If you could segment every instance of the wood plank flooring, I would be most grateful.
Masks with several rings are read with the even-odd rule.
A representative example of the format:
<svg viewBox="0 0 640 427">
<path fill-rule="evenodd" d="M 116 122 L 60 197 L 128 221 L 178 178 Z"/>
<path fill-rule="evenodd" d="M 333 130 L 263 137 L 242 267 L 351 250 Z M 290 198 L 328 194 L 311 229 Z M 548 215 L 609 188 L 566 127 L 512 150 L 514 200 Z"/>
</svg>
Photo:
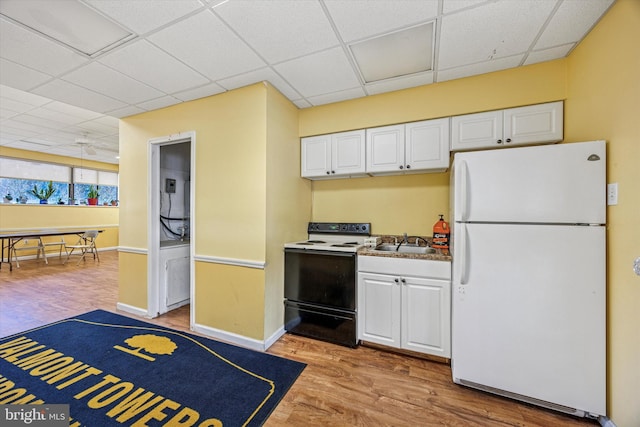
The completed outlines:
<svg viewBox="0 0 640 427">
<path fill-rule="evenodd" d="M 307 367 L 267 421 L 265 426 L 513 426 L 539 427 L 566 426 L 597 426 L 598 422 L 560 414 L 459 386 L 452 382 L 450 367 L 445 364 L 362 346 L 353 349 L 287 334 L 275 343 L 267 352 L 306 363 Z M 100 253 L 101 263 L 90 259 L 76 267 L 76 261 L 64 265 L 54 256 L 49 257 L 49 266 L 38 260 L 26 260 L 11 272 L 5 263 L 0 270 L 0 337 L 96 309 L 117 312 L 118 255 L 114 250 Z M 189 305 L 149 321 L 158 324 L 189 332 Z"/>
</svg>

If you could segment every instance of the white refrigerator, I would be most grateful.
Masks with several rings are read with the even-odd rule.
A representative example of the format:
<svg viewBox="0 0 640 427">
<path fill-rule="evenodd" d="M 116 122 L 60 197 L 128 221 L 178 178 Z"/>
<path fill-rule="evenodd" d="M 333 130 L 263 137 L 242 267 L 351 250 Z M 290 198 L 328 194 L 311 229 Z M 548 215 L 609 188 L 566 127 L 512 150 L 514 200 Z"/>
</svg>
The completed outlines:
<svg viewBox="0 0 640 427">
<path fill-rule="evenodd" d="M 455 155 L 451 177 L 453 230 L 452 239 L 453 268 L 452 305 L 452 373 L 454 382 L 571 414 L 596 418 L 606 415 L 606 268 L 605 245 L 606 194 L 606 153 L 604 140 L 589 142 L 459 153 Z"/>
</svg>

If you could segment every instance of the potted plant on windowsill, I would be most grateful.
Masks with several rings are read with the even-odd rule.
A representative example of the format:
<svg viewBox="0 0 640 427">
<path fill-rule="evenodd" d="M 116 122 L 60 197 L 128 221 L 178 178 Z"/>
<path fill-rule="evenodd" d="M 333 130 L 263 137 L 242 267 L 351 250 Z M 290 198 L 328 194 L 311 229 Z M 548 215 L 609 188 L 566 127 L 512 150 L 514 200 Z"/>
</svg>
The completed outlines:
<svg viewBox="0 0 640 427">
<path fill-rule="evenodd" d="M 88 205 L 96 205 L 98 204 L 98 200 L 99 194 L 97 189 L 92 185 L 91 185 L 89 189 L 89 191 L 87 195 L 87 201 Z"/>
<path fill-rule="evenodd" d="M 49 181 L 48 185 L 39 190 L 36 184 L 30 192 L 40 200 L 40 204 L 47 204 L 50 197 L 55 193 L 55 189 L 53 187 L 52 181 Z"/>
</svg>

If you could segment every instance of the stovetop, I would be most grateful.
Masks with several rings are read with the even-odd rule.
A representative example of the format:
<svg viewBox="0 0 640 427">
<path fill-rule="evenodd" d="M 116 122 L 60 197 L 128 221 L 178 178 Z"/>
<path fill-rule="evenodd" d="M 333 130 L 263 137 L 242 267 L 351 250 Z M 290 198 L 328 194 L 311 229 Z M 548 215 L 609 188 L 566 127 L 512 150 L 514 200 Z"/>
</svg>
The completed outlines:
<svg viewBox="0 0 640 427">
<path fill-rule="evenodd" d="M 370 224 L 366 223 L 309 223 L 308 230 L 309 234 L 307 240 L 296 242 L 287 243 L 283 246 L 286 248 L 342 252 L 356 252 L 364 246 L 364 239 L 370 235 Z"/>
</svg>

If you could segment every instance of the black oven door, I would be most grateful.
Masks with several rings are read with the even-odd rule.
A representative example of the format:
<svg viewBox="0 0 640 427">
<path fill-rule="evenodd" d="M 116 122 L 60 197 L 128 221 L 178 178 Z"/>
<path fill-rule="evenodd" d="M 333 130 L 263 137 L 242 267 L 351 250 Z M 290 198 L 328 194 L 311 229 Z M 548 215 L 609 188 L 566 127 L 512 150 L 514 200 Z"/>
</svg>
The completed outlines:
<svg viewBox="0 0 640 427">
<path fill-rule="evenodd" d="M 356 311 L 356 253 L 289 249 L 285 249 L 285 298 L 290 301 L 295 301 L 345 310 Z"/>
</svg>

